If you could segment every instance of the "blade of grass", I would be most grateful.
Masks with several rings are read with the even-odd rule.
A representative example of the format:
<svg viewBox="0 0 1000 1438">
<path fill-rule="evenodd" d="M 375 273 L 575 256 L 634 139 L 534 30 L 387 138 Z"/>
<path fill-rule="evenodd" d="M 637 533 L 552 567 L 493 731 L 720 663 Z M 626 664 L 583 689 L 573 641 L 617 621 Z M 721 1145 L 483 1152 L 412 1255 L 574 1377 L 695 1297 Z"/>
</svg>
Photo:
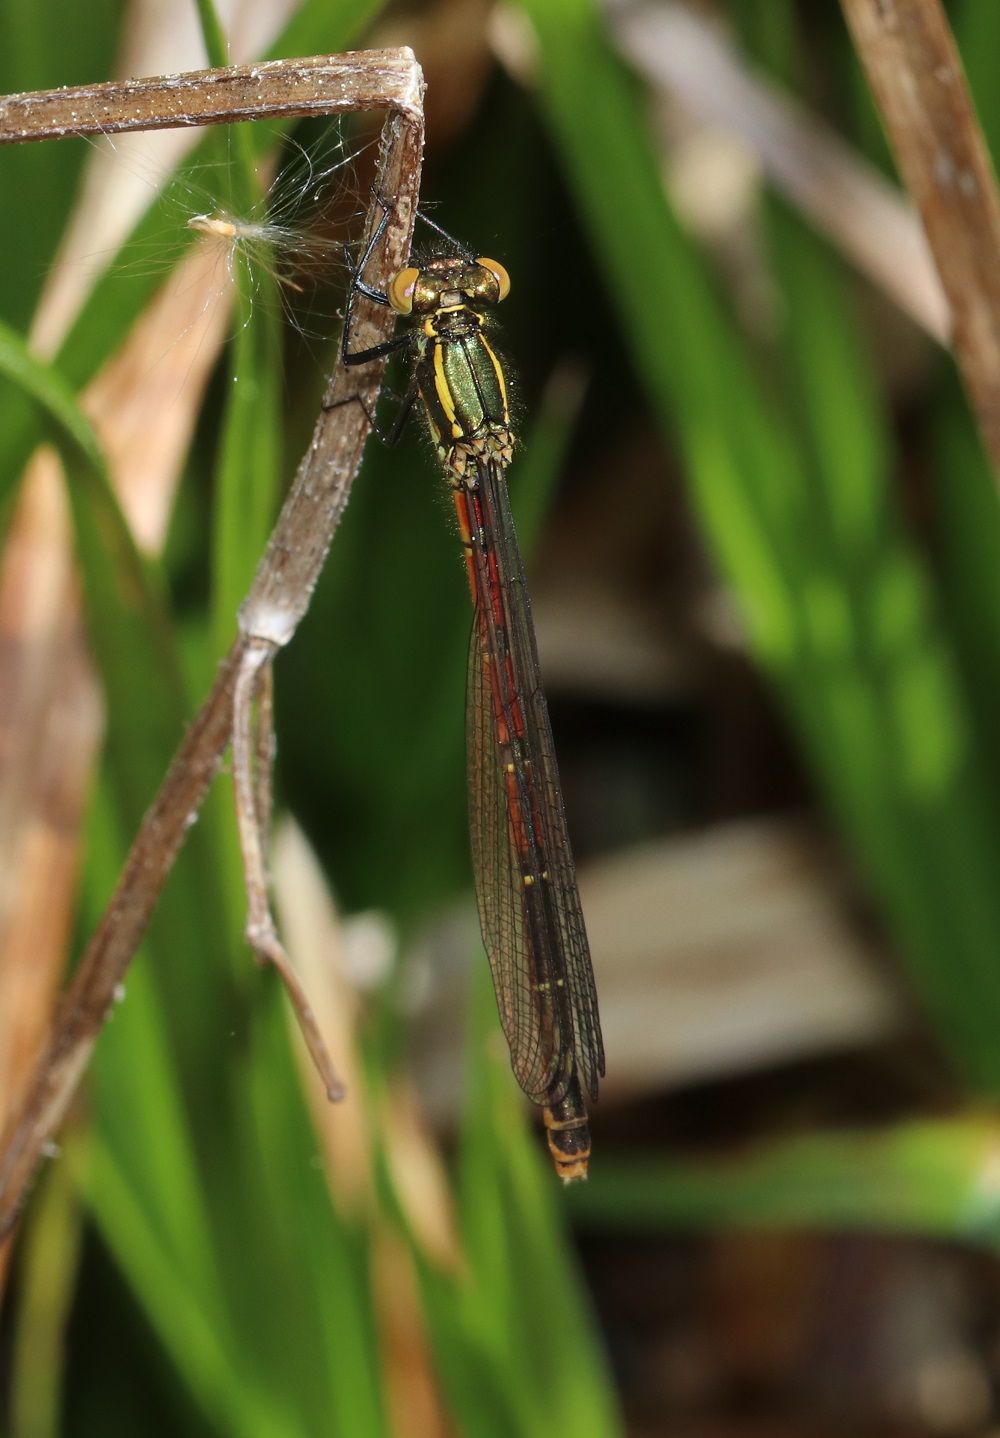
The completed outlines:
<svg viewBox="0 0 1000 1438">
<path fill-rule="evenodd" d="M 66 1162 L 51 1165 L 40 1199 L 30 1217 L 20 1258 L 21 1285 L 10 1355 L 10 1438 L 57 1438 L 61 1430 L 61 1378 L 64 1359 L 64 1342 L 79 1261 L 82 1223 L 79 1206 Z"/>
<path fill-rule="evenodd" d="M 720 1227 L 803 1227 L 918 1234 L 995 1245 L 1000 1234 L 1000 1205 L 995 1178 L 998 1129 L 992 1115 L 976 1114 L 950 1119 L 913 1121 L 877 1130 L 808 1135 L 771 1143 L 739 1155 L 714 1159 L 666 1161 L 612 1157 L 595 1169 L 591 1182 L 570 1194 L 570 1209 L 581 1222 L 624 1228 L 674 1226 L 698 1230 Z"/>
<path fill-rule="evenodd" d="M 942 601 L 947 614 L 967 690 L 973 703 L 985 771 L 991 776 L 994 809 L 1000 812 L 1000 759 L 993 739 L 1000 730 L 1000 675 L 996 661 L 1000 650 L 1000 515 L 991 470 L 959 389 L 953 378 L 941 394 L 929 419 L 932 429 L 930 478 L 935 504 L 935 526 L 941 570 Z"/>
<path fill-rule="evenodd" d="M 0 188 L 9 200 L 11 221 L 5 226 L 3 264 L 0 270 L 0 314 L 13 327 L 27 326 L 71 208 L 86 150 L 82 145 L 58 144 L 45 146 L 9 146 L 0 150 Z M 117 48 L 121 6 L 118 0 L 97 0 L 86 7 L 71 7 L 59 16 L 57 43 L 48 26 L 39 23 L 39 9 L 33 0 L 8 0 L 0 9 L 0 94 L 63 85 L 105 75 Z"/>
<path fill-rule="evenodd" d="M 340 0 L 332 7 L 327 0 L 304 0 L 289 20 L 283 32 L 270 48 L 265 58 L 279 58 L 338 52 L 352 47 L 382 9 L 382 0 Z"/>
<path fill-rule="evenodd" d="M 511 1372 L 505 1358 L 484 1344 L 479 1329 L 468 1321 L 468 1303 L 452 1277 L 444 1275 L 418 1251 L 415 1257 L 427 1325 L 437 1370 L 452 1414 L 463 1438 L 521 1438 L 538 1431 L 524 1412 L 525 1405 L 516 1385 L 520 1376 Z"/>
<path fill-rule="evenodd" d="M 485 1341 L 516 1386 L 526 1434 L 548 1432 L 551 1411 L 557 1411 L 569 1432 L 601 1438 L 620 1431 L 614 1401 L 578 1274 L 574 1271 L 556 1198 L 562 1192 L 552 1178 L 540 1133 L 525 1122 L 523 1104 L 510 1072 L 487 966 L 480 963 L 475 978 L 470 1033 L 466 1106 L 460 1139 L 459 1207 L 471 1277 L 464 1304 L 466 1322 L 473 1331 L 479 1325 Z"/>
<path fill-rule="evenodd" d="M 386 1144 L 392 1141 L 383 1124 L 379 1126 L 376 1169 L 380 1202 L 409 1245 L 422 1298 L 424 1318 L 437 1373 L 459 1431 L 471 1438 L 534 1438 L 541 1428 L 519 1369 L 511 1361 L 499 1290 L 487 1283 L 461 1259 L 444 1261 L 440 1253 L 425 1243 L 397 1189 Z M 496 1233 L 497 1249 L 502 1249 L 503 1237 L 489 1219 L 496 1214 L 496 1191 L 492 1184 L 497 1157 L 491 1148 L 496 1135 L 480 1131 L 476 1156 L 485 1161 L 481 1171 L 484 1181 L 480 1191 L 485 1206 L 484 1225 Z M 378 1069 L 374 1069 L 373 1089 L 379 1090 Z M 495 1272 L 504 1273 L 502 1259 L 498 1256 Z M 375 1113 L 386 1111 L 386 1103 L 375 1106 Z M 463 1152 L 459 1165 L 470 1167 Z M 474 1157 L 471 1169 L 478 1170 Z"/>
<path fill-rule="evenodd" d="M 249 1068 L 244 1151 L 253 1169 L 260 1240 L 272 1249 L 273 1282 L 284 1286 L 288 1300 L 273 1315 L 272 1353 L 287 1358 L 273 1369 L 289 1378 L 297 1369 L 296 1396 L 304 1432 L 329 1429 L 347 1438 L 356 1433 L 376 1438 L 387 1433 L 380 1374 L 379 1338 L 376 1332 L 369 1266 L 370 1235 L 363 1219 L 338 1213 L 330 1198 L 310 1121 L 302 1103 L 300 1078 L 290 1053 L 288 1020 L 280 997 L 273 988 L 256 1003 L 253 1049 Z M 290 1327 L 287 1310 L 294 1303 L 309 1319 Z M 349 1102 L 363 1102 L 361 1095 L 351 1095 Z"/>
<path fill-rule="evenodd" d="M 277 315 L 277 283 L 264 267 L 251 270 L 236 254 L 235 278 L 237 327 L 232 350 L 232 363 L 216 467 L 213 533 L 212 647 L 216 654 L 223 653 L 235 634 L 237 610 L 262 554 L 276 511 L 282 455 L 280 413 L 281 375 L 281 346 Z"/>
<path fill-rule="evenodd" d="M 99 1139 L 114 1160 L 181 1280 L 197 1292 L 199 1305 L 221 1316 L 222 1309 L 209 1202 L 202 1179 L 191 1122 L 190 1075 L 184 1083 L 184 1049 L 179 1047 L 165 1001 L 162 969 L 174 955 L 174 924 L 157 930 L 134 964 L 120 1010 L 106 1030 L 95 1061 L 94 1080 Z M 82 918 L 86 924 L 100 907 L 117 877 L 126 843 L 121 833 L 120 810 L 107 783 L 98 780 L 87 828 L 88 843 Z M 207 943 L 200 949 L 189 937 L 198 929 L 186 931 L 194 959 L 209 966 L 215 957 Z M 174 911 L 198 923 L 198 907 L 185 905 L 178 894 Z M 201 996 L 189 1008 L 199 1008 L 205 1002 Z M 98 1222 L 112 1215 L 102 1208 Z"/>
<path fill-rule="evenodd" d="M 95 1139 L 82 1180 L 89 1203 L 101 1225 L 104 1238 L 135 1291 L 143 1297 L 145 1310 L 160 1340 L 190 1390 L 220 1431 L 246 1438 L 295 1438 L 301 1431 L 288 1414 L 273 1403 L 273 1389 L 267 1375 L 261 1384 L 249 1366 L 236 1365 L 228 1354 L 213 1313 L 202 1311 L 196 1296 L 161 1245 L 155 1225 L 150 1224 L 145 1206 L 138 1202 L 112 1152 Z"/>
<path fill-rule="evenodd" d="M 994 7 L 977 4 L 975 0 L 965 0 L 953 9 L 952 25 L 980 122 L 992 153 L 995 166 L 1000 147 L 1000 96 L 997 92 L 993 59 L 1000 45 L 1000 12 Z"/>
</svg>

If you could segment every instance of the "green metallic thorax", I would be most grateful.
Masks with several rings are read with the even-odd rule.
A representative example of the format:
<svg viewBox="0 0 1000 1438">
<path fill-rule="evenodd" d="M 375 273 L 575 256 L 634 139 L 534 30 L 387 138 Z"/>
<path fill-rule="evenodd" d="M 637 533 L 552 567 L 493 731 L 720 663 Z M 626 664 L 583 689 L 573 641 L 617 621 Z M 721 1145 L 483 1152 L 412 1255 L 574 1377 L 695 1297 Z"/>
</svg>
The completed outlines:
<svg viewBox="0 0 1000 1438">
<path fill-rule="evenodd" d="M 468 305 L 458 304 L 437 310 L 424 319 L 416 370 L 416 380 L 433 438 L 444 463 L 462 477 L 472 457 L 494 457 L 507 464 L 513 447 L 506 387 L 501 364 L 484 335 L 482 317 Z"/>
</svg>

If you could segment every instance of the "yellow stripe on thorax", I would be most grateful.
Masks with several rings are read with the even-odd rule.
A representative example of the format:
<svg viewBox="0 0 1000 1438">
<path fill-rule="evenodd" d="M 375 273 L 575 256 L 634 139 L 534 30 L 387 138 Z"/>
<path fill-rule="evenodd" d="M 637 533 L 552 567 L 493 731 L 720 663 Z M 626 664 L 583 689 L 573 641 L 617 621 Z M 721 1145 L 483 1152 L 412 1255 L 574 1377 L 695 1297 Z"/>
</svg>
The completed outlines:
<svg viewBox="0 0 1000 1438">
<path fill-rule="evenodd" d="M 443 357 L 444 347 L 443 343 L 435 343 L 434 348 L 434 354 L 433 358 L 435 385 L 437 396 L 445 415 L 452 427 L 454 433 L 461 433 L 460 429 L 456 430 L 456 411 L 450 387 L 444 369 Z"/>
<path fill-rule="evenodd" d="M 509 410 L 507 390 L 503 368 L 495 353 L 484 336 L 480 336 L 480 341 L 487 354 L 494 369 L 503 403 L 504 416 L 504 422 L 509 421 Z"/>
</svg>

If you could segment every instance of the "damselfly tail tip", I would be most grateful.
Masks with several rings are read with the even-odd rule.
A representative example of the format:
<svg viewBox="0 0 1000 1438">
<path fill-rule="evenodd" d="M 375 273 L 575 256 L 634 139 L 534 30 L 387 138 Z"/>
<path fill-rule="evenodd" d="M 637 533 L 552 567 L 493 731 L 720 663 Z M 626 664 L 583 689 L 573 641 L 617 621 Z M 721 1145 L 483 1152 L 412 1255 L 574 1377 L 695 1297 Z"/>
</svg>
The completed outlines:
<svg viewBox="0 0 1000 1438">
<path fill-rule="evenodd" d="M 588 1158 L 578 1159 L 568 1163 L 553 1156 L 557 1174 L 564 1186 L 580 1181 L 585 1181 L 588 1177 Z"/>
<path fill-rule="evenodd" d="M 586 1115 L 577 1115 L 570 1119 L 559 1118 L 553 1110 L 547 1107 L 543 1111 L 548 1147 L 557 1174 L 565 1186 L 588 1178 L 588 1167 L 591 1149 L 590 1133 Z"/>
</svg>

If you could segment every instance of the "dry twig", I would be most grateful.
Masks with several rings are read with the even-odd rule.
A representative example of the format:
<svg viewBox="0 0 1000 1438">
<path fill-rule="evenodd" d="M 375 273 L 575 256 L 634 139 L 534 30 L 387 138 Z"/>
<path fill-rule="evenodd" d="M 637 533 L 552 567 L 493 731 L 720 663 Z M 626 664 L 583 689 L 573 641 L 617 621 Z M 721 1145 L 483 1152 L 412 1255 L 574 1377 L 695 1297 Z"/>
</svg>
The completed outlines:
<svg viewBox="0 0 1000 1438">
<path fill-rule="evenodd" d="M 328 1100 L 339 1101 L 345 1092 L 326 1047 L 311 1004 L 280 939 L 271 911 L 268 894 L 267 854 L 271 809 L 271 781 L 273 758 L 271 690 L 275 644 L 249 636 L 243 651 L 234 688 L 232 730 L 233 777 L 237 819 L 247 895 L 246 938 L 261 966 L 270 964 L 280 977 L 292 1003 L 307 1049 L 322 1079 Z"/>
<path fill-rule="evenodd" d="M 359 381 L 334 372 L 313 436 L 240 613 L 239 632 L 136 837 L 111 900 L 62 1001 L 51 1033 L 36 1063 L 28 1089 L 13 1113 L 0 1146 L 0 1236 L 11 1228 L 47 1141 L 63 1116 L 194 815 L 203 800 L 232 734 L 236 685 L 251 673 L 250 694 L 278 648 L 288 642 L 306 609 L 359 465 L 381 379 L 381 365 L 372 365 Z M 278 115 L 329 114 L 377 109 L 387 111 L 378 178 L 379 192 L 396 197 L 391 221 L 372 265 L 373 284 L 380 285 L 407 260 L 418 195 L 422 141 L 422 77 L 411 51 L 406 49 L 266 64 L 12 97 L 0 102 L 0 143 L 73 135 L 203 124 Z M 359 344 L 371 345 L 386 337 L 393 322 L 392 313 L 366 303 L 357 313 Z M 382 215 L 373 204 L 367 234 Z M 251 793 L 251 810 L 257 812 L 260 798 Z M 343 403 L 356 393 L 365 404 Z"/>
<path fill-rule="evenodd" d="M 951 310 L 953 350 L 996 473 L 1000 479 L 1000 200 L 988 151 L 973 108 L 961 62 L 940 0 L 842 0 L 843 9 L 904 179 L 918 207 Z"/>
</svg>

